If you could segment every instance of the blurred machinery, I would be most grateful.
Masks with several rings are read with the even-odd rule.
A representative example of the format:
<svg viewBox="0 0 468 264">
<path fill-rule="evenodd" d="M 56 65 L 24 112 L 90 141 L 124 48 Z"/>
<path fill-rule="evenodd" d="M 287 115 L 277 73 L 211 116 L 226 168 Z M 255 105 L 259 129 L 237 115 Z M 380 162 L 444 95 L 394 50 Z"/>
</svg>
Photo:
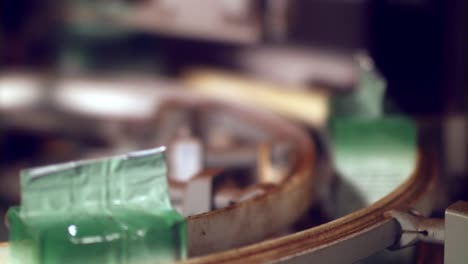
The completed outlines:
<svg viewBox="0 0 468 264">
<path fill-rule="evenodd" d="M 85 158 L 104 156 L 162 145 L 168 146 L 169 183 L 171 200 L 175 208 L 187 218 L 189 263 L 251 263 L 268 262 L 319 263 L 443 263 L 445 242 L 445 263 L 463 263 L 466 259 L 460 246 L 466 239 L 454 229 L 468 229 L 466 204 L 457 200 L 468 200 L 466 91 L 463 87 L 461 27 L 464 1 L 325 1 L 321 0 L 209 1 L 140 0 L 136 1 L 49 1 L 5 1 L 0 8 L 2 24 L 0 58 L 0 112 L 1 116 L 0 213 L 19 201 L 18 173 L 23 168 Z M 6 240 L 6 228 L 1 226 L 0 239 Z"/>
</svg>

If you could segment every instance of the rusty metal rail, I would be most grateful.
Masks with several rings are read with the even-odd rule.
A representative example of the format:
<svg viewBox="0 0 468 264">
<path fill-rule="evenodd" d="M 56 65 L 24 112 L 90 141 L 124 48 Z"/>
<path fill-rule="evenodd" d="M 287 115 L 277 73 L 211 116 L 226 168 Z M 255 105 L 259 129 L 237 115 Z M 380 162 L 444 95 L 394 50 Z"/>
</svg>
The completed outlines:
<svg viewBox="0 0 468 264">
<path fill-rule="evenodd" d="M 283 230 L 301 216 L 314 200 L 313 193 L 314 175 L 311 174 L 315 163 L 315 148 L 303 131 L 285 120 L 269 113 L 260 113 L 244 107 L 239 107 L 233 104 L 223 104 L 213 101 L 209 104 L 215 108 L 222 106 L 224 110 L 239 114 L 255 124 L 260 124 L 266 129 L 274 130 L 282 137 L 292 139 L 297 150 L 297 160 L 291 172 L 282 184 L 270 190 L 265 194 L 259 197 L 235 204 L 229 207 L 194 216 L 188 218 L 189 256 L 195 256 L 224 250 L 248 244 L 264 239 L 278 231 Z"/>
<path fill-rule="evenodd" d="M 400 236 L 401 231 L 396 220 L 384 216 L 385 212 L 394 208 L 404 207 L 411 205 L 426 213 L 430 210 L 430 192 L 433 186 L 435 177 L 438 171 L 433 155 L 429 152 L 422 150 L 419 154 L 417 166 L 412 176 L 398 188 L 382 199 L 368 207 L 334 221 L 307 230 L 283 237 L 266 241 L 249 246 L 235 249 L 216 254 L 190 259 L 187 263 L 195 264 L 208 263 L 262 263 L 269 262 L 308 263 L 351 263 L 393 245 Z"/>
</svg>

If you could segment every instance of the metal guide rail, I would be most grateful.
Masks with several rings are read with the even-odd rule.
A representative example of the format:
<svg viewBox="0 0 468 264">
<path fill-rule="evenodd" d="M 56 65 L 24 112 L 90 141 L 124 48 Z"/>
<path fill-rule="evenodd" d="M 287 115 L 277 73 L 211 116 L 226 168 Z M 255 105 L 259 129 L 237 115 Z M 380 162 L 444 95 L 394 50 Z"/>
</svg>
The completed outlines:
<svg viewBox="0 0 468 264">
<path fill-rule="evenodd" d="M 412 176 L 403 185 L 376 203 L 366 208 L 326 224 L 287 236 L 267 241 L 217 254 L 191 259 L 188 263 L 253 263 L 264 262 L 319 263 L 352 263 L 376 252 L 392 246 L 399 237 L 401 230 L 396 220 L 385 216 L 386 211 L 410 204 L 427 213 L 430 202 L 427 193 L 433 184 L 437 171 L 431 154 L 426 152 L 420 152 L 418 165 Z"/>
</svg>

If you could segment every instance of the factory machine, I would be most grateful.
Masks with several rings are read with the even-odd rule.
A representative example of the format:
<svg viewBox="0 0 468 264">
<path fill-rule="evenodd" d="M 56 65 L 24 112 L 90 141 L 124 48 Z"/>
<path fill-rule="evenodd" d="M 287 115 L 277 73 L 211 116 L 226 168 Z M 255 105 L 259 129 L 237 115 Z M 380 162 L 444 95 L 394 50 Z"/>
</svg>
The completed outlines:
<svg viewBox="0 0 468 264">
<path fill-rule="evenodd" d="M 467 263 L 468 255 L 467 93 L 463 87 L 461 26 L 464 3 L 435 1 L 211 0 L 180 0 L 96 1 L 79 0 L 58 2 L 12 1 L 3 2 L 0 60 L 0 149 L 0 211 L 5 222 L 0 226 L 0 262 L 5 263 L 371 263 Z"/>
</svg>

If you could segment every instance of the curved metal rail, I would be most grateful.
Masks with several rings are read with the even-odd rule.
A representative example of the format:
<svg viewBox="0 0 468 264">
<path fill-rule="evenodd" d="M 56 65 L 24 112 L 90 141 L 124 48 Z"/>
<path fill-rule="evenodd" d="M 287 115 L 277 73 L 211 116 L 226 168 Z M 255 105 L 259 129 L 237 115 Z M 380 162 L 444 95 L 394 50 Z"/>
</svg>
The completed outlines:
<svg viewBox="0 0 468 264">
<path fill-rule="evenodd" d="M 287 227 L 303 214 L 313 201 L 313 186 L 314 178 L 311 174 L 315 163 L 315 157 L 314 146 L 303 131 L 285 120 L 274 115 L 265 113 L 261 114 L 244 107 L 240 108 L 233 104 L 226 105 L 212 100 L 209 104 L 216 109 L 216 105 L 234 113 L 240 114 L 251 122 L 262 125 L 266 129 L 275 130 L 280 136 L 293 140 L 296 151 L 297 159 L 289 176 L 284 180 L 282 184 L 268 190 L 266 194 L 256 198 L 237 203 L 225 208 L 189 217 L 188 220 L 189 256 L 195 256 L 228 249 L 252 243 L 265 238 Z"/>
<path fill-rule="evenodd" d="M 212 263 L 247 263 L 280 262 L 287 261 L 291 263 L 351 263 L 390 246 L 398 239 L 400 231 L 396 221 L 385 217 L 384 213 L 388 210 L 411 205 L 425 212 L 429 210 L 429 198 L 427 194 L 431 189 L 438 171 L 433 155 L 429 152 L 420 151 L 416 168 L 411 177 L 398 188 L 377 202 L 368 207 L 331 222 L 307 230 L 283 237 L 266 241 L 249 246 L 235 249 L 224 252 L 191 259 L 186 262 L 191 264 Z"/>
</svg>

